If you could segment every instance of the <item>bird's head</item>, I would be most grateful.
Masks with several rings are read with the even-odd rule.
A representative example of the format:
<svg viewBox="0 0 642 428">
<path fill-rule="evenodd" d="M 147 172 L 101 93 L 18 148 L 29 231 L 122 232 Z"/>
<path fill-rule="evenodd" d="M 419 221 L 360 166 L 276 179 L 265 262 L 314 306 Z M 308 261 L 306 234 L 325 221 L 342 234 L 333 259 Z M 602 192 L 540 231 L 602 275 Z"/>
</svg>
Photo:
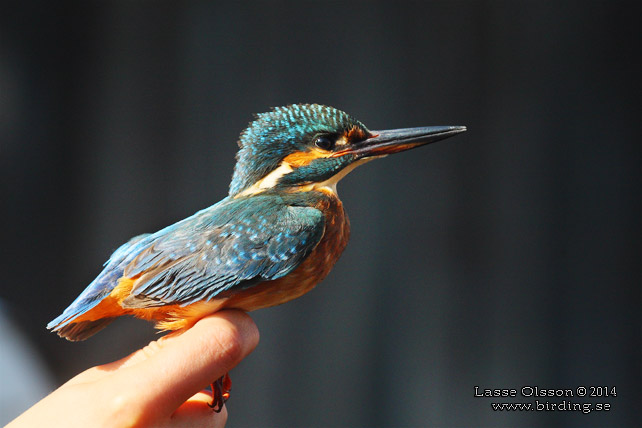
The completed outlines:
<svg viewBox="0 0 642 428">
<path fill-rule="evenodd" d="M 381 131 L 370 131 L 363 124 L 346 113 L 332 107 L 313 104 L 297 104 L 275 108 L 270 112 L 259 114 L 241 135 L 239 142 L 240 149 L 237 155 L 237 162 L 230 188 L 230 195 L 234 197 L 260 193 L 270 189 L 297 189 L 306 190 L 317 187 L 335 188 L 337 182 L 355 167 L 370 160 L 430 143 L 455 135 L 467 129 L 460 126 L 450 126 L 411 128 Z"/>
</svg>

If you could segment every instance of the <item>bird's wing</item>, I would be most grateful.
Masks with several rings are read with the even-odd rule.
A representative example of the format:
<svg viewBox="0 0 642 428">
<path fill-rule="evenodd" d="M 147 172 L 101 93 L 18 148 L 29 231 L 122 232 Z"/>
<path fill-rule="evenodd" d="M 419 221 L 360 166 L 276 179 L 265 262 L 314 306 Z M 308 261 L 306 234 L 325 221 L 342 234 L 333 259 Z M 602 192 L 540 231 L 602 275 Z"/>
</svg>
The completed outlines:
<svg viewBox="0 0 642 428">
<path fill-rule="evenodd" d="M 124 270 L 124 277 L 138 278 L 130 295 L 123 303 L 126 307 L 139 308 L 177 304 L 186 305 L 198 301 L 211 299 L 220 293 L 233 287 L 245 288 L 261 281 L 276 279 L 286 275 L 297 267 L 317 245 L 324 233 L 324 218 L 320 211 L 312 207 L 283 205 L 273 198 L 254 197 L 246 200 L 232 200 L 217 207 L 211 212 L 205 210 L 155 238 Z"/>
</svg>

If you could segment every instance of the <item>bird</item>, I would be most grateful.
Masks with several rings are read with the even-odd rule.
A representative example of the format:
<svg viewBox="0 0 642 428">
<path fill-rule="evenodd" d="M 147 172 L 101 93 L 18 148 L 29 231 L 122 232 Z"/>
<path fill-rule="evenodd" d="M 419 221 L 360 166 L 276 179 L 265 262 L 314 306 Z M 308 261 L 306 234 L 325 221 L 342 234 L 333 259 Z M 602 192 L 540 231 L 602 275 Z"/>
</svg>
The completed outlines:
<svg viewBox="0 0 642 428">
<path fill-rule="evenodd" d="M 369 161 L 445 139 L 466 131 L 465 126 L 436 126 L 373 131 L 347 113 L 329 106 L 317 104 L 291 104 L 258 114 L 241 134 L 238 143 L 239 147 L 228 196 L 217 203 L 156 232 L 136 236 L 115 250 L 98 275 L 86 288 L 47 328 L 70 341 L 86 340 L 118 317 L 128 315 L 154 322 L 160 331 L 181 331 L 190 327 L 203 317 L 226 308 L 250 311 L 282 304 L 307 293 L 326 277 L 347 245 L 350 233 L 350 222 L 337 193 L 337 183 L 355 168 Z M 212 384 L 213 408 L 219 412 L 229 396 L 230 379 L 227 375 Z"/>
</svg>

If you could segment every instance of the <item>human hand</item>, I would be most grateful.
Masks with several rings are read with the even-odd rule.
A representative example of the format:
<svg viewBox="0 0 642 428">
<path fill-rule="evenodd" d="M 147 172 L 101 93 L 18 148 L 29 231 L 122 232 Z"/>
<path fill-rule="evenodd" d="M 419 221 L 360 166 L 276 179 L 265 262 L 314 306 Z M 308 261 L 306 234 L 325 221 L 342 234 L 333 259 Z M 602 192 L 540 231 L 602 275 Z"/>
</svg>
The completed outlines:
<svg viewBox="0 0 642 428">
<path fill-rule="evenodd" d="M 88 369 L 73 378 L 29 409 L 7 426 L 12 428 L 41 426 L 64 427 L 121 427 L 125 426 L 158 427 L 204 426 L 224 427 L 227 417 L 225 406 L 220 413 L 215 413 L 208 405 L 211 401 L 211 396 L 201 391 L 208 385 L 232 369 L 257 346 L 259 337 L 258 330 L 250 317 L 241 311 L 226 310 L 204 318 L 182 334 L 165 336 L 128 356 L 118 361 Z"/>
</svg>

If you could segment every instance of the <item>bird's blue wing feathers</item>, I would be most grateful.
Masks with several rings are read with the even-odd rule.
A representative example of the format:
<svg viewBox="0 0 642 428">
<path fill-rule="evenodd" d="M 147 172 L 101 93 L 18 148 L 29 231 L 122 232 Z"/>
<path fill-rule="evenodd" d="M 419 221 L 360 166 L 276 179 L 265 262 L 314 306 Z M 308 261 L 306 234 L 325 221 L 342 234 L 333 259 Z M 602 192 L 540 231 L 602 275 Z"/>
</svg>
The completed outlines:
<svg viewBox="0 0 642 428">
<path fill-rule="evenodd" d="M 285 205 L 278 196 L 256 196 L 248 199 L 227 199 L 222 202 L 154 235 L 147 245 L 124 270 L 124 276 L 139 279 L 130 295 L 123 303 L 127 307 L 136 308 L 177 304 L 186 305 L 198 301 L 211 299 L 220 293 L 233 287 L 244 288 L 261 281 L 276 279 L 286 275 L 297 267 L 317 245 L 323 234 L 325 225 L 323 215 L 319 210 L 310 207 Z"/>
<path fill-rule="evenodd" d="M 48 324 L 48 328 L 60 331 L 76 318 L 93 308 L 114 289 L 121 277 L 140 277 L 130 297 L 123 303 L 129 307 L 147 307 L 171 304 L 187 304 L 201 300 L 211 299 L 221 292 L 234 287 L 247 287 L 257 282 L 282 277 L 296 268 L 320 241 L 325 227 L 322 212 L 312 207 L 285 205 L 278 196 L 257 196 L 239 200 L 228 198 L 156 233 L 137 236 L 118 248 L 111 256 L 98 276 L 61 315 Z"/>
</svg>

